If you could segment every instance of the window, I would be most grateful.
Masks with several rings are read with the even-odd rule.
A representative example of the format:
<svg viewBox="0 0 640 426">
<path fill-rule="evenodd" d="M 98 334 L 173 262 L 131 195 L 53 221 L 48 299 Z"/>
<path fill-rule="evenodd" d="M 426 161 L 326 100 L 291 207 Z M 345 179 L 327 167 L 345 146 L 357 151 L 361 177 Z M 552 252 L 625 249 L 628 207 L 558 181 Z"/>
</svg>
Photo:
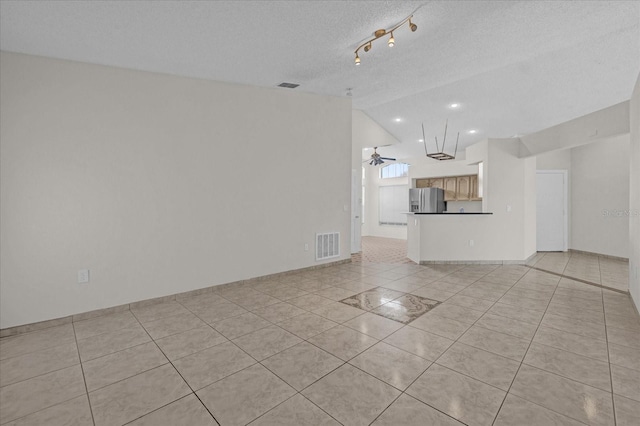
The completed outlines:
<svg viewBox="0 0 640 426">
<path fill-rule="evenodd" d="M 395 225 L 406 226 L 407 222 L 407 216 L 409 201 L 409 196 L 408 185 L 395 185 L 391 186 L 383 186 L 379 187 L 379 225 Z"/>
<path fill-rule="evenodd" d="M 382 179 L 393 178 L 404 177 L 408 176 L 408 164 L 404 163 L 393 163 L 395 164 L 390 164 L 380 169 L 380 178 Z"/>
</svg>

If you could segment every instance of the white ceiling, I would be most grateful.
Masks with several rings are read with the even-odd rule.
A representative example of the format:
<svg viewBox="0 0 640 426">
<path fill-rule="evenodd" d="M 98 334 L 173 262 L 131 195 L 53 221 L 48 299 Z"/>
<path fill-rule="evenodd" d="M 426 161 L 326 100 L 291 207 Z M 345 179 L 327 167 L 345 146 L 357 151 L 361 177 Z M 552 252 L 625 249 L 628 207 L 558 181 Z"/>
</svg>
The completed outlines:
<svg viewBox="0 0 640 426">
<path fill-rule="evenodd" d="M 379 151 L 384 154 L 404 158 L 425 153 L 419 141 L 423 121 L 431 150 L 434 135 L 441 139 L 445 119 L 449 119 L 448 145 L 452 150 L 455 133 L 459 130 L 461 148 L 488 137 L 506 137 L 534 132 L 629 99 L 640 68 L 640 1 L 210 1 L 0 1 L 0 46 L 2 50 L 178 75 L 270 87 L 285 81 L 301 84 L 296 90 L 345 97 L 347 88 L 353 88 L 353 107 L 364 111 L 402 143 Z M 368 54 L 361 51 L 362 65 L 355 67 L 353 50 L 376 29 L 392 27 L 413 12 L 418 29 L 414 34 L 405 26 L 395 33 L 396 47 L 389 49 L 385 38 L 376 42 Z M 452 101 L 462 104 L 458 111 L 447 108 Z M 466 133 L 471 129 L 477 129 L 475 136 Z"/>
</svg>

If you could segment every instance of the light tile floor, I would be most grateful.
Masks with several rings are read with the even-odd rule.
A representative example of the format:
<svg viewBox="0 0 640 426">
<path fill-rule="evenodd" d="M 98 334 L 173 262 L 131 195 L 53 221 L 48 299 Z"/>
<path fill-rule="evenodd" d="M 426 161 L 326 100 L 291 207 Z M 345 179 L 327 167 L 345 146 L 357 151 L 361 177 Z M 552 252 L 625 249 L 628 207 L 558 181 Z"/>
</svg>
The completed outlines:
<svg viewBox="0 0 640 426">
<path fill-rule="evenodd" d="M 596 284 L 618 290 L 628 291 L 628 262 L 626 261 L 590 254 L 571 252 L 541 252 L 527 264 L 532 267 Z"/>
<path fill-rule="evenodd" d="M 522 266 L 352 263 L 267 280 L 218 287 L 206 294 L 148 306 L 11 337 L 0 339 L 0 424 L 21 425 L 245 425 L 523 425 L 640 425 L 640 320 L 627 295 Z M 338 301 L 382 286 L 386 295 L 409 294 L 442 302 L 406 325 Z"/>
</svg>

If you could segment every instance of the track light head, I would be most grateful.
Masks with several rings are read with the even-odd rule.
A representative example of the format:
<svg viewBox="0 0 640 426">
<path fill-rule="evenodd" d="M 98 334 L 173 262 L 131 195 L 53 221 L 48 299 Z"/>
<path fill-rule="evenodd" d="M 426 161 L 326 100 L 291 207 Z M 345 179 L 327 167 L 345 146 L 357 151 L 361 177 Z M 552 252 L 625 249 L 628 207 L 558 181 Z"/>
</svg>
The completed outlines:
<svg viewBox="0 0 640 426">
<path fill-rule="evenodd" d="M 355 60 L 355 64 L 356 66 L 360 65 L 361 61 L 357 53 L 356 52 Z"/>
<path fill-rule="evenodd" d="M 385 29 L 379 29 L 374 32 L 374 35 L 376 39 L 381 37 L 388 33 L 387 32 Z"/>
<path fill-rule="evenodd" d="M 369 43 L 364 46 L 364 51 L 367 52 L 370 50 L 372 46 L 371 43 Z"/>
<path fill-rule="evenodd" d="M 393 47 L 395 44 L 395 40 L 393 36 L 393 32 L 391 32 L 391 35 L 389 40 L 388 41 L 388 45 L 389 47 Z"/>
<path fill-rule="evenodd" d="M 409 19 L 409 25 L 412 32 L 415 32 L 417 29 L 417 25 L 411 22 L 411 19 Z"/>
</svg>

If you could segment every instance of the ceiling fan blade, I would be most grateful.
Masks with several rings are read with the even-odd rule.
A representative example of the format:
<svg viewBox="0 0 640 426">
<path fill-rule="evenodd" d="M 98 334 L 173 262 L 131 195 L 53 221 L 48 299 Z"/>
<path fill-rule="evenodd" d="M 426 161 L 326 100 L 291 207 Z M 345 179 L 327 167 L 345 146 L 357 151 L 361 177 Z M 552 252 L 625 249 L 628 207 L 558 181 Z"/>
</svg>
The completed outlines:
<svg viewBox="0 0 640 426">
<path fill-rule="evenodd" d="M 380 158 L 382 159 L 392 161 L 396 161 L 396 159 L 395 158 L 381 157 Z"/>
</svg>

